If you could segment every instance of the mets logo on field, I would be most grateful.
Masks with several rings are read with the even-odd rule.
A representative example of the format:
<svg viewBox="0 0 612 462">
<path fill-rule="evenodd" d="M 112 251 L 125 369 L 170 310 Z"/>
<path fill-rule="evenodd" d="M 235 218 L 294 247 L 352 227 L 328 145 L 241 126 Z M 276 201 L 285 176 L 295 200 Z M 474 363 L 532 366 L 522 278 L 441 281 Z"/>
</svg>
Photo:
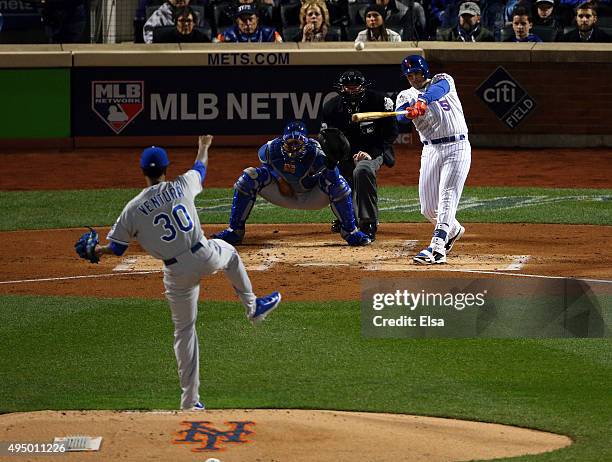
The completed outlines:
<svg viewBox="0 0 612 462">
<path fill-rule="evenodd" d="M 144 81 L 92 81 L 92 110 L 118 135 L 127 125 L 133 121 L 144 108 Z"/>
<path fill-rule="evenodd" d="M 253 434 L 255 432 L 247 428 L 250 425 L 255 425 L 254 421 L 230 421 L 224 423 L 230 428 L 227 430 L 219 430 L 211 425 L 211 422 L 205 421 L 184 421 L 180 423 L 188 428 L 177 432 L 177 438 L 172 441 L 173 444 L 196 444 L 199 446 L 192 448 L 192 452 L 222 451 L 225 449 L 224 444 L 229 443 L 248 443 L 249 441 L 243 438 L 247 435 Z"/>
</svg>

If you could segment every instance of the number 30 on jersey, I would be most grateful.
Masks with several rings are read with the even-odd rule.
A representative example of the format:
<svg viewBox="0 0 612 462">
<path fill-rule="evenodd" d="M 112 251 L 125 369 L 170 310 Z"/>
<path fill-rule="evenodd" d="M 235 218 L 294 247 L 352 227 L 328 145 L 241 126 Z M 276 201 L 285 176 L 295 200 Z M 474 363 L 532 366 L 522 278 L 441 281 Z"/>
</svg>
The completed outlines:
<svg viewBox="0 0 612 462">
<path fill-rule="evenodd" d="M 185 207 L 181 204 L 177 204 L 172 210 L 172 218 L 165 213 L 161 213 L 156 215 L 153 220 L 153 224 L 157 226 L 161 224 L 166 231 L 166 233 L 160 237 L 162 241 L 169 242 L 173 241 L 177 235 L 177 227 L 182 233 L 187 233 L 193 229 L 193 221 Z"/>
</svg>

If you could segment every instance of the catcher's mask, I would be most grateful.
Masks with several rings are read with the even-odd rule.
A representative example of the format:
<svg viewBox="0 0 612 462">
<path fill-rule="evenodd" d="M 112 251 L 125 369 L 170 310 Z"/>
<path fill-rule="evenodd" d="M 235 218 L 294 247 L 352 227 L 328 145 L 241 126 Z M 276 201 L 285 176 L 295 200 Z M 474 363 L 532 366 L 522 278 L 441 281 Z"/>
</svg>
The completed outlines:
<svg viewBox="0 0 612 462">
<path fill-rule="evenodd" d="M 338 80 L 334 87 L 340 94 L 344 103 L 354 112 L 358 112 L 360 102 L 362 102 L 365 95 L 366 88 L 371 85 L 371 82 L 367 81 L 364 75 L 360 71 L 354 70 L 350 70 L 343 73 Z"/>
<path fill-rule="evenodd" d="M 305 154 L 306 150 L 307 138 L 301 131 L 296 130 L 287 132 L 283 135 L 281 149 L 284 155 L 291 159 L 295 159 L 300 158 Z"/>
</svg>

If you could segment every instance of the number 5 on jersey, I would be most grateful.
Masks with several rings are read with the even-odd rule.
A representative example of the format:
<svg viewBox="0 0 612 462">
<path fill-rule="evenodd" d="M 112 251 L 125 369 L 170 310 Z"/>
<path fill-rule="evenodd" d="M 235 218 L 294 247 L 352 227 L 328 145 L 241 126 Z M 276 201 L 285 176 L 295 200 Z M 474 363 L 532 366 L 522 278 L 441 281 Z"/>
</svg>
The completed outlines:
<svg viewBox="0 0 612 462">
<path fill-rule="evenodd" d="M 176 238 L 177 232 L 177 227 L 181 232 L 186 233 L 193 229 L 193 222 L 189 214 L 186 209 L 182 204 L 177 204 L 172 210 L 172 216 L 174 220 L 164 212 L 156 215 L 153 220 L 153 224 L 157 226 L 161 224 L 167 233 L 161 236 L 161 241 L 170 242 Z"/>
</svg>

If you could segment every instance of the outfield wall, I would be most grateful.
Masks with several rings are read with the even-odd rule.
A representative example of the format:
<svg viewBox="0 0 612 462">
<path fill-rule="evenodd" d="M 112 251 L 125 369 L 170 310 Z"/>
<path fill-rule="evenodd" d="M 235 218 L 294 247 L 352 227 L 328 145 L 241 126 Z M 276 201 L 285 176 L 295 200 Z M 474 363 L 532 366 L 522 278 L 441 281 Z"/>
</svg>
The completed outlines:
<svg viewBox="0 0 612 462">
<path fill-rule="evenodd" d="M 87 45 L 0 46 L 0 90 L 4 110 L 0 115 L 0 148 L 18 145 L 115 146 L 151 144 L 193 145 L 195 135 L 205 132 L 217 134 L 217 144 L 253 144 L 276 135 L 286 120 L 296 118 L 304 119 L 312 132 L 318 129 L 321 106 L 333 93 L 332 85 L 342 71 L 355 66 L 376 83 L 375 88 L 393 95 L 406 86 L 399 72 L 399 63 L 406 54 L 416 53 L 426 56 L 434 73 L 445 72 L 454 77 L 465 111 L 473 144 L 479 146 L 612 146 L 612 92 L 608 89 L 612 78 L 612 44 L 591 45 L 543 43 L 510 44 L 494 43 L 459 44 L 443 42 L 421 42 L 417 44 L 399 43 L 370 43 L 364 51 L 355 51 L 351 43 L 287 44 Z M 417 137 L 402 133 L 398 142 L 419 143 Z"/>
</svg>

